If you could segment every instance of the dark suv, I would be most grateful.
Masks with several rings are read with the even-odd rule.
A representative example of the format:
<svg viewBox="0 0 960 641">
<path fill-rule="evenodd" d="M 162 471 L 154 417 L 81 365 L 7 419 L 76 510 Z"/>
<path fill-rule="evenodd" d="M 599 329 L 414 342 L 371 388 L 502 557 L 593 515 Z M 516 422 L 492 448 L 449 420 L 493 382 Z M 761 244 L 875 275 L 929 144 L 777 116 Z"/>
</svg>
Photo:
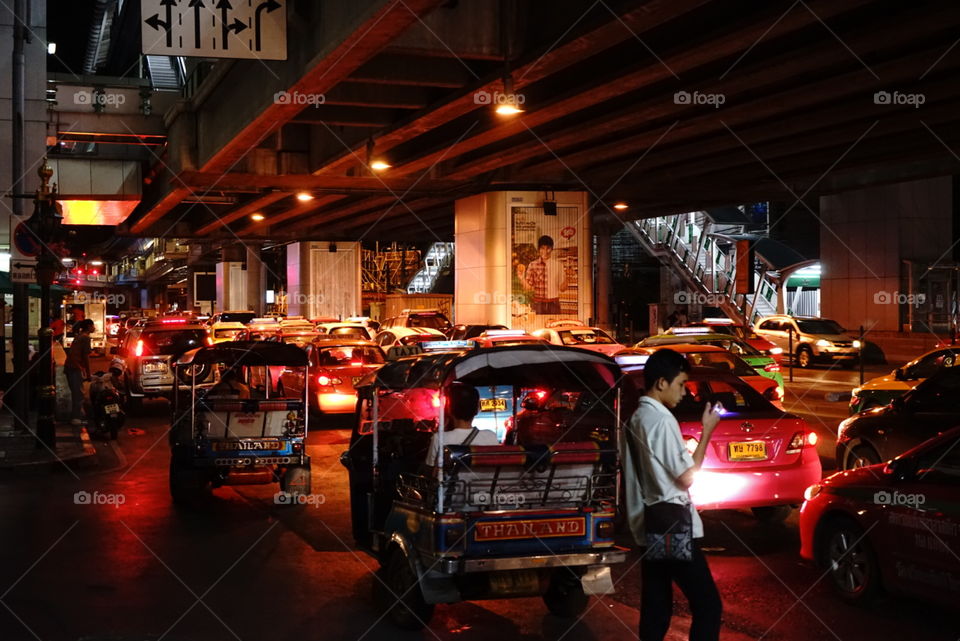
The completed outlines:
<svg viewBox="0 0 960 641">
<path fill-rule="evenodd" d="M 196 320 L 185 318 L 162 318 L 148 321 L 142 325 L 130 329 L 117 350 L 118 355 L 124 360 L 126 382 L 129 401 L 132 409 L 137 409 L 144 398 L 157 397 L 169 398 L 173 387 L 173 377 L 171 362 L 187 351 L 212 344 L 208 329 Z M 180 371 L 183 376 L 195 375 L 198 383 L 210 382 L 212 373 L 209 365 L 202 365 L 194 372 Z"/>
</svg>

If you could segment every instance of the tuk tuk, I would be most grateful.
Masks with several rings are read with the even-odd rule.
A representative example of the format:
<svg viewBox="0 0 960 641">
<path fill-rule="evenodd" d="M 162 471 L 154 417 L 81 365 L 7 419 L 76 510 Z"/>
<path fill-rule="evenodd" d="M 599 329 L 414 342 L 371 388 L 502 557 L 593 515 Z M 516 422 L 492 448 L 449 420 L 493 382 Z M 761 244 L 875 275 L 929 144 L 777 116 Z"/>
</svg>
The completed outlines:
<svg viewBox="0 0 960 641">
<path fill-rule="evenodd" d="M 169 476 L 170 492 L 175 503 L 190 502 L 206 494 L 209 489 L 225 485 L 278 483 L 286 504 L 296 503 L 296 496 L 311 493 L 310 459 L 305 450 L 308 428 L 307 398 L 309 393 L 309 379 L 306 375 L 307 359 L 305 352 L 294 345 L 258 342 L 225 342 L 186 352 L 175 361 L 173 424 L 170 434 L 171 456 Z M 275 393 L 276 385 L 270 378 L 273 367 L 302 370 L 308 385 L 295 396 Z M 193 373 L 213 367 L 216 382 L 201 384 Z"/>
<path fill-rule="evenodd" d="M 380 561 L 376 594 L 396 625 L 409 630 L 426 627 L 437 603 L 540 595 L 551 613 L 568 618 L 582 614 L 591 594 L 612 594 L 611 565 L 625 560 L 626 551 L 614 545 L 615 518 L 619 500 L 618 415 L 622 375 L 614 360 L 602 354 L 573 348 L 539 345 L 439 352 L 399 358 L 364 379 L 358 387 L 357 421 L 341 462 L 349 471 L 353 530 L 358 546 Z M 445 444 L 445 393 L 454 382 L 475 387 L 484 424 L 498 432 L 498 445 Z M 556 431 L 531 440 L 517 425 L 534 425 L 547 416 Z M 434 438 L 439 455 L 434 463 L 426 459 Z"/>
</svg>

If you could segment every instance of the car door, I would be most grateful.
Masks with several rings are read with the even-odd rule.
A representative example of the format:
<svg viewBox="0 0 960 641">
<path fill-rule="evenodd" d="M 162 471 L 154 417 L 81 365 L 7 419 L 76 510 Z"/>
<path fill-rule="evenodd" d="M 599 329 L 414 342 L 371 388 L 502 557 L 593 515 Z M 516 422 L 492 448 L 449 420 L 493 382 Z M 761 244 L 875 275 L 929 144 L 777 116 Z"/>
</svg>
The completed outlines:
<svg viewBox="0 0 960 641">
<path fill-rule="evenodd" d="M 787 328 L 784 322 L 774 319 L 768 319 L 760 324 L 757 329 L 758 333 L 786 351 L 789 347 L 789 338 L 786 330 Z"/>
<path fill-rule="evenodd" d="M 944 603 L 953 604 L 960 603 L 960 533 L 960 434 L 955 432 L 955 437 L 944 439 L 915 456 L 916 472 L 882 497 L 887 506 L 885 527 L 889 529 L 890 539 L 897 542 L 889 547 L 893 561 L 887 574 L 895 584 L 888 587 Z"/>
</svg>

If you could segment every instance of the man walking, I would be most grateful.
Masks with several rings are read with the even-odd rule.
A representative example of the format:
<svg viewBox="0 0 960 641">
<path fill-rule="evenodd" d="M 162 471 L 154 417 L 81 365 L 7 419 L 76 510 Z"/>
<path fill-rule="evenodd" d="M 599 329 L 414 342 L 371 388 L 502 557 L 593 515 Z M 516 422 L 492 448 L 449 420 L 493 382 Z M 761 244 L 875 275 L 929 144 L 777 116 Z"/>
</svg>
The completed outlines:
<svg viewBox="0 0 960 641">
<path fill-rule="evenodd" d="M 645 545 L 644 513 L 650 506 L 667 503 L 689 506 L 692 535 L 692 560 L 655 560 L 644 557 L 641 562 L 641 603 L 639 641 L 663 641 L 669 629 L 673 604 L 673 582 L 677 583 L 689 602 L 692 618 L 689 638 L 693 641 L 718 641 L 720 632 L 722 605 L 719 594 L 699 542 L 703 535 L 702 522 L 690 499 L 689 489 L 703 461 L 710 439 L 719 420 L 720 405 L 707 403 L 702 416 L 702 435 L 692 456 L 685 446 L 678 422 L 669 410 L 678 405 L 687 393 L 686 384 L 690 367 L 685 357 L 673 350 L 663 349 L 651 355 L 644 368 L 645 393 L 626 430 L 624 459 L 627 511 L 631 530 L 638 544 Z"/>
<path fill-rule="evenodd" d="M 90 334 L 94 331 L 94 322 L 88 319 L 79 321 L 74 327 L 74 339 L 67 354 L 67 358 L 64 368 L 64 372 L 70 388 L 71 396 L 71 422 L 74 426 L 83 424 L 83 413 L 82 409 L 84 396 L 82 383 L 90 378 L 90 366 L 89 357 L 91 350 Z"/>
</svg>

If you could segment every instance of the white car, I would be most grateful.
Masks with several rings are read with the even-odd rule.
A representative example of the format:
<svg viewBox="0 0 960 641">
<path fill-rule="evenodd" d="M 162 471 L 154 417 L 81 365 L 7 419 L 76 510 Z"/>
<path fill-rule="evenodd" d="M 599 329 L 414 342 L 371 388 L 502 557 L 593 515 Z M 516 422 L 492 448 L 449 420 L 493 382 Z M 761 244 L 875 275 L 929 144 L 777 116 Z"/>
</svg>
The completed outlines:
<svg viewBox="0 0 960 641">
<path fill-rule="evenodd" d="M 372 340 L 376 332 L 369 329 L 365 323 L 343 321 L 345 322 L 332 322 L 318 323 L 315 331 L 332 336 L 341 336 L 345 338 L 355 338 L 365 340 Z"/>
<path fill-rule="evenodd" d="M 846 367 L 853 367 L 859 360 L 861 342 L 845 334 L 845 330 L 835 321 L 823 318 L 782 315 L 762 317 L 755 322 L 754 329 L 757 334 L 781 347 L 786 355 L 790 351 L 791 333 L 794 363 L 806 369 L 816 362 L 837 362 Z"/>
<path fill-rule="evenodd" d="M 374 340 L 385 350 L 396 345 L 411 345 L 425 341 L 438 340 L 445 340 L 446 336 L 441 330 L 425 327 L 389 327 L 379 332 Z"/>
<path fill-rule="evenodd" d="M 626 348 L 616 341 L 600 328 L 581 325 L 559 325 L 555 323 L 548 327 L 533 331 L 532 335 L 553 344 L 582 348 L 606 354 L 611 356 Z"/>
</svg>

